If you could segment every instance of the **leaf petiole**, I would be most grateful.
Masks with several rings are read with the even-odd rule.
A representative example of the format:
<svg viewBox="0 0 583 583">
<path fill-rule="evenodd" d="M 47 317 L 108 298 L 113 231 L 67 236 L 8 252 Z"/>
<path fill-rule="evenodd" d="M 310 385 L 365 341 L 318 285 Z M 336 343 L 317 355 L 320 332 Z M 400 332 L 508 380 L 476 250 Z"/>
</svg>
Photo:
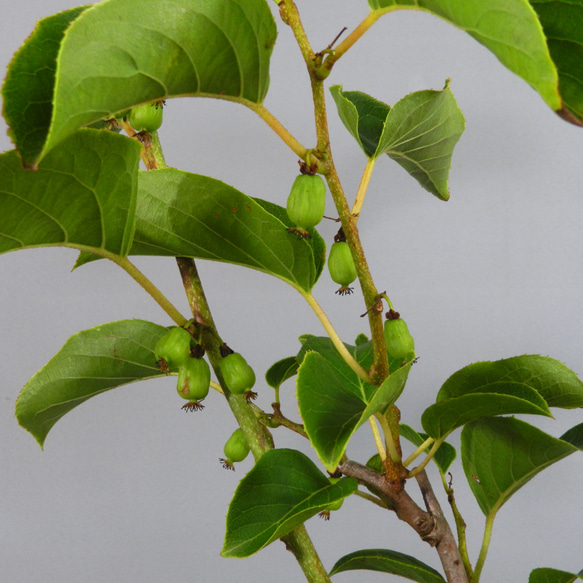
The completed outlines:
<svg viewBox="0 0 583 583">
<path fill-rule="evenodd" d="M 356 221 L 360 214 L 364 201 L 374 166 L 376 162 L 376 158 L 368 158 L 361 180 L 353 206 L 351 211 Z"/>
</svg>

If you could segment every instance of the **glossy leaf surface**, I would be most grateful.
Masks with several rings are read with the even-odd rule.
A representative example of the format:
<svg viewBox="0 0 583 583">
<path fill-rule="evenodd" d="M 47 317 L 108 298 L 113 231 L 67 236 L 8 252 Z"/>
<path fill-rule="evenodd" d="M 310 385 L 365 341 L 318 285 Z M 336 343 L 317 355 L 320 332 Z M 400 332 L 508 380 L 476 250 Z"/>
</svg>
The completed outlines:
<svg viewBox="0 0 583 583">
<path fill-rule="evenodd" d="M 132 241 L 136 200 L 139 157 L 141 147 L 138 142 L 110 132 L 84 129 L 71 136 L 45 158 L 37 172 L 24 170 L 15 151 L 8 152 L 0 156 L 0 252 L 33 247 L 61 245 L 96 252 L 102 251 L 122 256 L 126 256 Z"/>
<path fill-rule="evenodd" d="M 403 366 L 393 360 L 390 375 L 379 388 L 362 381 L 344 361 L 328 338 L 303 336 L 304 345 L 298 357 L 301 361 L 297 382 L 297 393 L 300 411 L 305 429 L 316 452 L 329 471 L 334 471 L 353 433 L 375 413 L 384 411 L 395 402 L 403 390 L 411 366 L 410 362 Z M 371 341 L 358 346 L 345 345 L 362 367 L 368 370 L 373 358 Z"/>
<path fill-rule="evenodd" d="M 579 580 L 583 579 L 583 570 L 578 574 L 570 573 L 565 571 L 549 568 L 539 568 L 533 570 L 530 575 L 528 583 L 574 583 Z"/>
<path fill-rule="evenodd" d="M 558 90 L 558 75 L 550 55 L 543 30 L 535 12 L 527 0 L 487 0 L 368 0 L 371 10 L 385 12 L 401 9 L 414 9 L 427 11 L 440 17 L 466 32 L 486 47 L 510 70 L 531 85 L 554 111 L 560 111 L 563 105 Z"/>
<path fill-rule="evenodd" d="M 313 249 L 324 244 L 315 232 L 310 243 L 288 232 L 285 224 L 270 212 L 275 206 L 258 202 L 219 180 L 168 168 L 140 173 L 138 202 L 136 214 L 136 229 L 131 255 L 184 256 L 233 263 L 256 269 L 280 278 L 298 288 L 309 291 L 314 284 L 321 270 L 321 258 L 315 258 Z"/>
<path fill-rule="evenodd" d="M 392 574 L 420 583 L 444 583 L 444 579 L 439 572 L 414 557 L 395 551 L 383 549 L 367 549 L 354 552 L 344 556 L 336 562 L 330 573 L 332 575 L 342 572 L 363 569 Z"/>
<path fill-rule="evenodd" d="M 269 83 L 269 63 L 276 36 L 276 27 L 270 10 L 265 0 L 224 0 L 220 2 L 209 2 L 205 0 L 106 0 L 84 11 L 69 28 L 58 53 L 56 75 L 52 92 L 48 80 L 46 93 L 51 92 L 53 96 L 53 109 L 49 134 L 41 156 L 77 129 L 138 104 L 175 96 L 211 96 L 238 101 L 260 103 L 264 99 Z M 33 165 L 39 157 L 35 156 L 26 162 Z M 19 83 L 26 84 L 23 77 Z"/>
<path fill-rule="evenodd" d="M 10 128 L 10 134 L 24 161 L 36 159 L 42 151 L 49 129 L 53 106 L 54 81 L 60 44 L 67 27 L 88 7 L 79 7 L 50 16 L 39 21 L 33 33 L 15 55 L 11 63 L 2 89 L 3 107 L 3 114 Z"/>
<path fill-rule="evenodd" d="M 551 465 L 578 450 L 575 446 L 565 441 L 555 438 L 525 422 L 514 418 L 483 418 L 465 426 L 461 434 L 461 454 L 464 471 L 471 489 L 485 515 L 495 514 L 499 509 L 512 495 L 540 472 Z"/>
<path fill-rule="evenodd" d="M 439 391 L 436 400 L 441 401 L 473 392 L 483 392 L 491 384 L 502 382 L 515 382 L 527 385 L 538 391 L 550 407 L 557 407 L 569 409 L 583 407 L 583 383 L 576 374 L 562 363 L 554 359 L 537 355 L 524 355 L 496 361 L 486 361 L 471 364 L 461 369 L 448 378 Z"/>
<path fill-rule="evenodd" d="M 385 104 L 363 93 L 357 92 L 343 92 L 341 86 L 333 86 L 331 90 L 343 123 L 359 143 L 367 156 L 374 159 L 385 153 L 398 163 L 427 190 L 442 200 L 448 200 L 449 194 L 447 182 L 453 150 L 465 128 L 465 122 L 448 85 L 441 91 L 419 91 L 406 96 L 391 108 Z"/>
<path fill-rule="evenodd" d="M 284 449 L 275 449 L 264 454 L 238 485 L 227 514 L 226 533 L 222 556 L 240 558 L 252 555 L 270 543 L 285 535 L 311 517 L 325 509 L 328 505 L 353 493 L 357 488 L 357 481 L 351 478 L 344 478 L 333 484 L 306 455 L 296 450 Z"/>
<path fill-rule="evenodd" d="M 167 333 L 167 328 L 143 320 L 126 320 L 106 324 L 83 331 L 71 337 L 51 360 L 31 378 L 22 390 L 16 404 L 16 416 L 20 425 L 29 431 L 42 447 L 49 431 L 58 420 L 74 408 L 90 398 L 113 388 L 136 381 L 165 375 L 157 365 L 154 349 L 159 339 Z"/>
</svg>

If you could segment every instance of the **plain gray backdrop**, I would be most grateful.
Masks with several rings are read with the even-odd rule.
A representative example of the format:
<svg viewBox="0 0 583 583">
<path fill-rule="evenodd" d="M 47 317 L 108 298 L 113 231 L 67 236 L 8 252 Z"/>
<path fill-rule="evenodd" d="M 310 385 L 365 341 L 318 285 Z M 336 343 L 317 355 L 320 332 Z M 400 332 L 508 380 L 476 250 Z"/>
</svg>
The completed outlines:
<svg viewBox="0 0 583 583">
<path fill-rule="evenodd" d="M 404 422 L 420 429 L 419 417 L 449 375 L 468 363 L 530 353 L 554 356 L 582 375 L 583 247 L 581 243 L 583 130 L 558 119 L 528 85 L 501 66 L 493 55 L 464 33 L 428 14 L 405 11 L 386 16 L 336 65 L 328 83 L 366 92 L 391 105 L 412 91 L 442 88 L 447 77 L 468 125 L 455 151 L 450 176 L 451 201 L 439 202 L 387 157 L 377 164 L 359 226 L 377 287 L 386 291 L 413 331 L 419 357 L 400 405 Z M 0 580 L 12 583 L 241 581 L 299 582 L 304 575 L 279 541 L 248 560 L 221 559 L 225 511 L 234 490 L 252 461 L 241 462 L 235 473 L 223 471 L 218 462 L 224 442 L 236 426 L 220 395 L 211 394 L 202 413 L 184 414 L 172 378 L 139 383 L 108 392 L 78 407 L 54 427 L 42 450 L 14 419 L 14 402 L 22 386 L 75 332 L 117 319 L 144 318 L 168 326 L 171 321 L 125 273 L 103 260 L 71 272 L 77 254 L 67 249 L 37 249 L 0 256 L 1 403 L 0 410 Z M 201 99 L 170 99 L 160 134 L 170 166 L 219 178 L 245 192 L 283 205 L 297 171 L 297 158 L 258 117 L 238 105 Z M 574 454 L 524 486 L 498 513 L 483 582 L 525 582 L 532 567 L 545 566 L 575 571 L 583 568 L 582 456 Z M 253 365 L 258 377 L 259 404 L 268 409 L 274 395 L 262 378 L 270 363 L 296 352 L 300 333 L 324 334 L 320 324 L 298 294 L 277 279 L 235 266 L 200 262 L 200 270 L 221 335 Z M 327 568 L 345 553 L 364 548 L 387 548 L 409 553 L 440 569 L 438 556 L 405 525 L 354 496 L 327 523 L 314 517 L 306 524 Z M 271 86 L 265 104 L 306 147 L 315 144 L 308 80 L 289 29 L 278 22 L 279 34 L 272 61 Z M 365 0 L 297 0 L 315 50 L 324 49 L 345 25 L 350 31 L 368 12 Z M 1 0 L 0 62 L 4 68 L 40 18 L 76 5 L 69 0 Z M 350 343 L 364 329 L 362 295 L 339 298 L 326 271 L 314 292 L 343 338 Z M 330 96 L 329 118 L 336 162 L 349 198 L 354 197 L 366 159 L 339 121 Z M 469 549 L 474 561 L 481 545 L 483 517 L 467 486 L 458 462 L 452 470 L 457 500 L 468 523 Z M 186 314 L 188 309 L 173 260 L 139 259 L 135 261 Z M 530 420 L 556 437 L 581 421 L 581 412 L 556 410 L 556 420 Z M 370 432 L 364 426 L 350 444 L 347 455 L 362 462 L 375 452 Z M 366 571 L 336 575 L 338 583 L 397 580 Z M 302 440 L 278 429 L 277 447 L 298 447 L 316 459 Z M 292 381 L 282 387 L 284 411 L 298 420 Z M 329 245 L 336 227 L 330 221 L 320 228 Z M 447 504 L 434 471 L 429 472 L 443 504 Z M 12 147 L 3 129 L 0 138 L 2 152 Z"/>
</svg>

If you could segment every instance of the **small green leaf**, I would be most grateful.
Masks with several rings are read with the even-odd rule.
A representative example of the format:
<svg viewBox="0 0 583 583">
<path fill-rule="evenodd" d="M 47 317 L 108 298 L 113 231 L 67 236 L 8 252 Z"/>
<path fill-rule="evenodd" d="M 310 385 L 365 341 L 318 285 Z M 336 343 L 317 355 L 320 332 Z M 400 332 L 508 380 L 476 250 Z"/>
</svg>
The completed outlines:
<svg viewBox="0 0 583 583">
<path fill-rule="evenodd" d="M 20 425 L 29 431 L 42 447 L 48 433 L 55 423 L 68 412 L 88 399 L 113 388 L 136 381 L 165 375 L 157 365 L 154 350 L 159 339 L 167 333 L 167 328 L 143 320 L 125 320 L 106 324 L 83 331 L 71 337 L 54 357 L 38 372 L 34 375 L 21 391 L 16 404 L 16 416 Z"/>
<path fill-rule="evenodd" d="M 581 450 L 583 450 L 583 423 L 580 424 L 570 429 L 566 432 L 560 437 L 561 440 L 566 441 Z"/>
<path fill-rule="evenodd" d="M 42 155 L 79 128 L 138 104 L 175 96 L 213 96 L 241 102 L 262 103 L 269 84 L 269 63 L 277 32 L 271 12 L 265 0 L 224 0 L 220 2 L 209 2 L 205 0 L 175 0 L 171 3 L 154 0 L 109 0 L 95 5 L 78 17 L 67 31 L 58 56 L 54 92 L 54 108 L 50 131 Z"/>
<path fill-rule="evenodd" d="M 455 448 L 450 444 L 443 441 L 435 453 L 433 459 L 442 475 L 446 475 L 445 474 L 455 459 L 457 454 Z M 400 435 L 418 447 L 419 447 L 428 439 L 429 435 L 422 433 L 416 431 L 409 426 L 404 424 L 400 424 L 399 429 Z M 431 449 L 431 445 L 424 450 L 427 452 Z"/>
<path fill-rule="evenodd" d="M 461 434 L 461 454 L 464 471 L 470 487 L 484 514 L 493 516 L 512 495 L 540 472 L 554 463 L 576 451 L 576 447 L 567 442 L 549 435 L 519 419 L 494 417 L 480 419 L 465 426 Z"/>
<path fill-rule="evenodd" d="M 523 383 L 501 381 L 481 386 L 483 392 L 473 392 L 439 402 L 426 409 L 422 416 L 421 420 L 423 427 L 428 434 L 436 439 L 444 437 L 457 428 L 476 419 L 492 416 L 510 414 L 538 414 L 553 417 L 545 401 L 536 390 Z"/>
<path fill-rule="evenodd" d="M 62 39 L 67 28 L 87 7 L 79 7 L 52 15 L 39 21 L 33 33 L 15 55 L 8 69 L 2 90 L 3 104 L 3 114 L 10 128 L 9 132 L 26 166 L 31 165 L 33 160 L 37 159 L 41 152 L 48 133 L 53 108 L 52 104 L 57 57 Z"/>
<path fill-rule="evenodd" d="M 24 170 L 15 150 L 0 155 L 0 253 L 24 248 L 59 245 L 96 252 L 103 251 L 122 256 L 127 254 L 133 235 L 138 169 L 141 146 L 135 141 L 113 133 L 84 129 L 71 136 L 45 158 L 36 172 Z"/>
<path fill-rule="evenodd" d="M 265 376 L 267 384 L 274 389 L 278 389 L 284 382 L 297 374 L 298 370 L 298 362 L 295 356 L 291 356 L 283 359 L 273 364 L 266 372 Z"/>
<path fill-rule="evenodd" d="M 537 568 L 531 572 L 528 583 L 573 583 L 577 580 L 583 579 L 583 571 L 577 574 L 550 568 Z"/>
<path fill-rule="evenodd" d="M 447 183 L 453 150 L 465 128 L 465 121 L 447 84 L 442 91 L 419 91 L 406 96 L 391 108 L 385 104 L 363 93 L 355 92 L 343 92 L 340 86 L 331 87 L 331 91 L 345 126 L 357 140 L 368 157 L 376 158 L 385 153 L 399 164 L 427 190 L 442 200 L 450 198 Z"/>
<path fill-rule="evenodd" d="M 344 478 L 333 484 L 328 479 L 307 456 L 297 450 L 275 449 L 264 454 L 238 485 L 227 514 L 225 543 L 221 554 L 225 557 L 241 558 L 250 556 L 277 539 L 284 536 L 311 517 L 323 510 L 332 503 L 352 494 L 357 488 L 357 481 L 351 478 Z"/>
<path fill-rule="evenodd" d="M 367 549 L 351 553 L 339 559 L 331 570 L 330 575 L 346 571 L 364 569 L 397 575 L 419 583 L 445 583 L 444 579 L 440 573 L 431 567 L 411 556 L 395 551 L 383 549 Z"/>
<path fill-rule="evenodd" d="M 334 471 L 351 437 L 358 428 L 377 412 L 382 412 L 392 405 L 401 393 L 412 363 L 401 366 L 401 362 L 390 359 L 390 375 L 379 388 L 362 381 L 343 360 L 329 338 L 306 336 L 301 338 L 303 345 L 298 357 L 301 362 L 297 382 L 297 393 L 300 412 L 306 432 L 319 457 L 330 472 Z M 367 369 L 372 362 L 372 342 L 355 346 L 345 345 L 360 365 Z"/>
<path fill-rule="evenodd" d="M 546 401 L 549 407 L 557 407 L 569 409 L 583 407 L 583 383 L 576 374 L 562 363 L 551 358 L 537 355 L 524 355 L 496 361 L 479 362 L 467 366 L 454 373 L 442 386 L 437 396 L 437 402 L 473 392 L 486 392 L 488 384 L 502 382 L 515 382 L 527 385 L 538 391 Z"/>
<path fill-rule="evenodd" d="M 564 106 L 558 113 L 572 123 L 582 124 L 583 116 L 583 3 L 563 0 L 530 0 L 531 5 L 537 13 L 543 28 L 551 56 L 558 71 L 559 81 L 559 90 Z"/>
<path fill-rule="evenodd" d="M 259 270 L 282 279 L 294 287 L 309 291 L 317 279 L 319 268 L 313 252 L 321 239 L 315 232 L 310 243 L 288 232 L 285 225 L 265 208 L 273 209 L 274 205 L 261 204 L 221 181 L 203 176 L 191 174 L 171 168 L 140 173 L 138 203 L 136 213 L 136 228 L 131 255 L 184 256 L 233 263 Z"/>
<path fill-rule="evenodd" d="M 476 40 L 485 46 L 511 71 L 531 85 L 554 111 L 561 111 L 562 101 L 558 89 L 558 78 L 555 66 L 551 58 L 542 27 L 534 10 L 527 0 L 487 0 L 368 0 L 371 10 L 385 12 L 402 9 L 410 9 L 423 10 L 434 14 L 468 33 Z M 554 12 L 554 6 L 548 9 Z"/>
</svg>

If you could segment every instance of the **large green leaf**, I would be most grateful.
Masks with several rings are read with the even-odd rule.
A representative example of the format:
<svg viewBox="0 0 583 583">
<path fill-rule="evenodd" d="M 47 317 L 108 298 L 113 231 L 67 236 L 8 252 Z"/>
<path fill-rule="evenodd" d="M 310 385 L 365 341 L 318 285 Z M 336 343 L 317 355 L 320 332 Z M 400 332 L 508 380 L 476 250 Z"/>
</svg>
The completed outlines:
<svg viewBox="0 0 583 583">
<path fill-rule="evenodd" d="M 300 412 L 306 432 L 319 457 L 329 471 L 334 471 L 353 433 L 375 413 L 384 411 L 395 402 L 402 392 L 412 363 L 401 366 L 401 362 L 391 361 L 391 374 L 379 388 L 362 381 L 344 361 L 333 345 L 329 338 L 303 336 L 303 348 L 297 358 L 301 361 L 297 382 L 297 393 Z M 355 346 L 345 345 L 364 369 L 368 369 L 372 360 L 372 342 Z"/>
<path fill-rule="evenodd" d="M 316 231 L 309 242 L 288 232 L 285 224 L 270 212 L 275 206 L 256 201 L 223 182 L 205 176 L 195 175 L 170 168 L 140 173 L 138 203 L 136 213 L 136 228 L 131 255 L 185 256 L 233 263 L 256 269 L 280 278 L 298 288 L 309 291 L 316 281 L 321 269 L 324 245 Z M 313 254 L 316 249 L 320 250 L 318 255 Z"/>
<path fill-rule="evenodd" d="M 582 124 L 583 116 L 583 2 L 579 0 L 529 0 L 531 4 L 537 13 L 542 25 L 551 56 L 558 70 L 559 82 L 559 91 L 564 103 L 564 109 L 559 113 L 571 122 Z"/>
<path fill-rule="evenodd" d="M 464 471 L 471 489 L 483 513 L 492 518 L 503 504 L 519 489 L 540 472 L 551 465 L 578 450 L 574 445 L 551 436 L 521 420 L 510 418 L 500 418 L 495 417 L 480 419 L 465 426 L 461 434 L 461 454 Z"/>
<path fill-rule="evenodd" d="M 437 402 L 475 392 L 486 392 L 488 385 L 501 382 L 515 382 L 527 385 L 538 391 L 550 407 L 557 407 L 569 409 L 583 407 L 583 383 L 576 374 L 562 363 L 554 359 L 537 355 L 524 355 L 501 360 L 473 363 L 461 369 L 448 378 L 441 388 L 436 398 Z"/>
<path fill-rule="evenodd" d="M 427 11 L 440 17 L 468 33 L 476 40 L 485 46 L 509 69 L 531 85 L 554 111 L 561 111 L 563 106 L 562 100 L 558 90 L 558 75 L 550 55 L 543 30 L 535 12 L 527 0 L 440 0 L 368 0 L 371 10 L 383 13 L 401 9 L 415 9 Z"/>
<path fill-rule="evenodd" d="M 550 568 L 537 568 L 531 572 L 528 583 L 574 583 L 578 580 L 583 579 L 583 570 L 577 574 Z"/>
<path fill-rule="evenodd" d="M 332 503 L 352 494 L 357 488 L 357 481 L 351 478 L 344 478 L 333 484 L 329 480 L 307 456 L 297 450 L 275 449 L 264 454 L 238 485 L 228 510 L 226 524 L 226 533 L 222 556 L 240 558 L 250 556 L 275 540 L 284 536 L 311 517 L 324 510 Z"/>
<path fill-rule="evenodd" d="M 331 571 L 331 575 L 346 571 L 363 569 L 392 574 L 420 583 L 445 583 L 444 579 L 440 573 L 431 567 L 411 556 L 395 551 L 383 549 L 367 549 L 354 552 L 344 556 L 336 562 Z"/>
<path fill-rule="evenodd" d="M 0 252 L 32 247 L 61 245 L 98 253 L 102 251 L 122 256 L 127 254 L 132 241 L 136 200 L 139 158 L 141 147 L 138 142 L 110 132 L 84 129 L 79 131 L 64 141 L 45 158 L 36 173 L 24 170 L 15 151 L 0 154 Z"/>
<path fill-rule="evenodd" d="M 2 90 L 3 106 L 3 114 L 10 128 L 10 134 L 23 159 L 28 162 L 39 157 L 48 133 L 51 119 L 55 72 L 57 65 L 57 58 L 63 36 L 70 23 L 78 17 L 87 7 L 79 7 L 53 15 L 39 21 L 33 33 L 15 55 L 9 67 Z"/>
<path fill-rule="evenodd" d="M 357 92 L 343 92 L 341 86 L 332 86 L 331 91 L 343 123 L 359 143 L 368 158 L 376 158 L 385 153 L 397 162 L 427 190 L 442 200 L 448 200 L 449 194 L 447 182 L 453 150 L 465 128 L 465 122 L 448 85 L 441 91 L 419 91 L 406 96 L 391 108 L 387 105 L 363 93 Z"/>
<path fill-rule="evenodd" d="M 436 439 L 443 438 L 455 429 L 476 419 L 492 416 L 510 414 L 537 414 L 552 417 L 545 400 L 536 390 L 525 384 L 514 382 L 497 382 L 479 387 L 480 392 L 474 392 L 438 402 L 426 409 L 422 416 L 421 420 L 423 427 L 428 434 Z"/>
<path fill-rule="evenodd" d="M 157 364 L 154 351 L 157 342 L 167 332 L 167 328 L 143 320 L 125 320 L 106 324 L 83 331 L 71 337 L 54 357 L 38 372 L 29 381 L 22 390 L 16 404 L 16 416 L 21 426 L 28 430 L 42 447 L 48 433 L 55 423 L 68 412 L 88 399 L 110 389 L 139 380 L 164 376 Z"/>
<path fill-rule="evenodd" d="M 244 102 L 261 103 L 269 86 L 269 63 L 276 36 L 275 23 L 266 0 L 223 0 L 219 2 L 204 0 L 105 0 L 84 11 L 67 30 L 58 54 L 53 94 L 53 108 L 49 134 L 41 156 L 77 129 L 140 103 L 176 96 L 210 96 Z M 26 164 L 32 165 L 40 158 L 35 152 L 27 152 Z M 25 87 L 26 81 L 21 75 L 17 85 Z M 40 126 L 47 125 L 44 118 Z"/>
</svg>

